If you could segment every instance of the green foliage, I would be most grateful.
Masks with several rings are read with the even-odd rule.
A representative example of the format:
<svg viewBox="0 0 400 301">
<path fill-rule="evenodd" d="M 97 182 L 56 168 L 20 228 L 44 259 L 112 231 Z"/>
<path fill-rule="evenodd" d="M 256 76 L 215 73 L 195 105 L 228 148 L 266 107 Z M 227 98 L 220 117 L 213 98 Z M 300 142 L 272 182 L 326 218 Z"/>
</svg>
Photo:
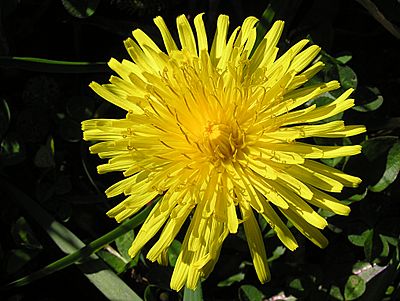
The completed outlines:
<svg viewBox="0 0 400 301">
<path fill-rule="evenodd" d="M 365 292 L 366 286 L 365 281 L 360 277 L 355 275 L 351 275 L 348 279 L 345 286 L 344 292 L 344 296 L 346 300 L 354 300 L 358 298 Z"/>
<path fill-rule="evenodd" d="M 376 184 L 369 188 L 371 191 L 376 192 L 380 192 L 386 189 L 389 185 L 395 181 L 397 177 L 400 170 L 400 142 L 396 142 L 390 149 L 388 153 L 386 164 L 385 172 L 384 173 L 380 180 Z"/>
<path fill-rule="evenodd" d="M 168 259 L 170 266 L 174 267 L 177 259 L 178 258 L 181 247 L 181 243 L 179 241 L 175 240 L 174 240 L 168 249 Z"/>
<path fill-rule="evenodd" d="M 217 284 L 218 287 L 225 287 L 230 286 L 234 283 L 236 282 L 240 282 L 244 279 L 245 275 L 245 274 L 241 272 L 236 274 L 235 274 L 222 281 Z"/>
<path fill-rule="evenodd" d="M 62 3 L 66 10 L 73 16 L 79 18 L 85 18 L 89 17 L 94 14 L 95 11 L 100 1 L 101 0 L 83 0 L 85 1 L 79 0 L 61 0 Z"/>
<path fill-rule="evenodd" d="M 239 289 L 239 300 L 242 301 L 261 301 L 265 297 L 262 292 L 255 287 L 251 285 L 241 285 Z"/>
</svg>

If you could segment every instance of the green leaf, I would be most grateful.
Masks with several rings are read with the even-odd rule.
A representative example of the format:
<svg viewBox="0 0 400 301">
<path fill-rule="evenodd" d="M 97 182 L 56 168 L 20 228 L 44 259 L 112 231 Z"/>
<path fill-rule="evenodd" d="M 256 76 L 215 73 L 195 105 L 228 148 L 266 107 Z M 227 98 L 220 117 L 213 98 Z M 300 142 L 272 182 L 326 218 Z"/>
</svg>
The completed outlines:
<svg viewBox="0 0 400 301">
<path fill-rule="evenodd" d="M 6 166 L 10 166 L 18 164 L 24 161 L 26 157 L 26 152 L 25 147 L 23 143 L 15 133 L 8 133 L 1 143 L 0 160 L 1 165 Z"/>
<path fill-rule="evenodd" d="M 96 254 L 102 259 L 118 274 L 119 274 L 125 271 L 128 262 L 117 252 L 115 250 L 111 250 L 111 251 L 107 248 L 100 250 Z"/>
<path fill-rule="evenodd" d="M 346 64 L 347 63 L 352 59 L 352 55 L 342 55 L 344 56 L 337 57 L 336 60 L 337 61 L 342 64 Z"/>
<path fill-rule="evenodd" d="M 192 290 L 188 288 L 185 286 L 183 296 L 183 301 L 203 301 L 203 295 L 202 290 L 201 283 L 200 280 L 195 290 Z"/>
<path fill-rule="evenodd" d="M 21 249 L 14 249 L 10 251 L 10 255 L 9 255 L 6 267 L 6 270 L 7 274 L 13 274 L 17 272 L 22 268 L 38 254 L 37 250 Z"/>
<path fill-rule="evenodd" d="M 321 159 L 321 161 L 327 165 L 332 166 L 330 167 L 334 167 L 336 166 L 343 161 L 345 157 L 335 157 L 337 158 Z"/>
<path fill-rule="evenodd" d="M 361 141 L 363 155 L 370 161 L 374 161 L 375 160 L 384 154 L 392 147 L 395 142 L 397 142 L 398 138 L 397 136 L 379 136 L 381 137 L 377 137 L 366 140 L 362 142 Z"/>
<path fill-rule="evenodd" d="M 132 244 L 135 237 L 134 231 L 132 230 L 131 230 L 120 236 L 115 240 L 116 245 L 119 252 L 124 259 L 128 261 L 131 261 L 132 259 L 128 253 L 128 251 Z"/>
<path fill-rule="evenodd" d="M 389 151 L 387 158 L 385 171 L 378 183 L 369 188 L 371 191 L 376 192 L 380 192 L 387 188 L 389 185 L 395 181 L 400 170 L 400 142 L 396 142 L 391 148 Z"/>
<path fill-rule="evenodd" d="M 277 247 L 273 252 L 272 256 L 268 258 L 268 262 L 270 263 L 275 260 L 282 256 L 285 253 L 286 249 L 285 247 L 281 246 L 277 246 Z"/>
<path fill-rule="evenodd" d="M 92 283 L 110 300 L 141 300 L 110 268 L 93 253 L 97 251 L 107 244 L 115 240 L 119 236 L 137 226 L 144 221 L 151 209 L 151 205 L 129 221 L 121 225 L 115 229 L 85 246 L 83 242 L 68 229 L 57 221 L 44 210 L 34 201 L 26 195 L 2 178 L 0 185 L 2 192 L 27 211 L 41 225 L 51 238 L 63 252 L 69 254 L 63 258 L 54 262 L 42 269 L 29 275 L 19 279 L 7 285 L 6 288 L 19 287 L 76 263 L 80 263 L 77 266 Z"/>
<path fill-rule="evenodd" d="M 344 299 L 339 287 L 332 285 L 330 289 L 330 293 L 329 291 L 330 296 L 331 296 L 336 300 L 338 300 L 343 301 Z"/>
<path fill-rule="evenodd" d="M 174 267 L 176 263 L 176 261 L 179 255 L 181 248 L 181 244 L 179 241 L 175 240 L 173 240 L 173 241 L 168 249 L 168 258 L 170 266 Z"/>
<path fill-rule="evenodd" d="M 368 190 L 369 189 L 365 188 L 364 192 L 360 194 L 355 194 L 350 197 L 349 197 L 345 200 L 343 200 L 343 203 L 347 205 L 352 204 L 350 203 L 357 202 L 363 200 L 366 196 L 368 192 Z"/>
<path fill-rule="evenodd" d="M 244 279 L 245 275 L 245 274 L 241 272 L 236 274 L 235 274 L 226 279 L 222 281 L 217 284 L 218 287 L 224 287 L 231 286 L 233 283 L 242 281 Z"/>
<path fill-rule="evenodd" d="M 371 230 L 368 230 L 368 234 L 366 237 L 364 244 L 364 248 L 365 258 L 369 261 L 373 260 L 372 259 L 373 241 L 374 233 L 373 229 L 369 229 Z"/>
<path fill-rule="evenodd" d="M 289 284 L 289 287 L 296 290 L 300 291 L 304 291 L 304 288 L 300 279 L 298 278 L 293 279 Z"/>
<path fill-rule="evenodd" d="M 108 71 L 106 63 L 102 62 L 91 63 L 89 62 L 77 62 L 54 60 L 30 57 L 8 57 L 0 56 L 0 67 L 10 68 L 14 68 L 38 72 L 57 73 L 75 73 L 79 74 L 84 73 L 93 73 L 104 72 Z"/>
<path fill-rule="evenodd" d="M 382 243 L 382 250 L 379 256 L 382 257 L 387 257 L 389 254 L 389 245 L 391 245 L 395 247 L 398 247 L 399 245 L 399 239 L 394 237 L 379 234 L 380 239 Z"/>
<path fill-rule="evenodd" d="M 358 298 L 365 292 L 366 286 L 365 281 L 360 277 L 355 275 L 351 275 L 348 279 L 345 286 L 344 292 L 344 296 L 346 300 L 354 300 Z"/>
<path fill-rule="evenodd" d="M 158 301 L 158 296 L 159 290 L 160 290 L 158 286 L 154 285 L 147 285 L 144 292 L 144 301 Z"/>
<path fill-rule="evenodd" d="M 95 11 L 98 5 L 100 0 L 61 0 L 62 3 L 66 10 L 73 16 L 79 18 L 85 18 L 89 17 L 94 14 Z"/>
<path fill-rule="evenodd" d="M 34 162 L 35 166 L 39 167 L 40 168 L 50 168 L 55 166 L 54 155 L 54 141 L 52 137 L 50 137 L 45 145 L 41 145 L 36 154 L 35 153 Z"/>
<path fill-rule="evenodd" d="M 265 296 L 264 295 L 264 294 L 255 287 L 251 285 L 241 285 L 239 289 L 239 300 L 242 301 L 262 301 Z"/>
<path fill-rule="evenodd" d="M 368 103 L 362 105 L 354 106 L 352 109 L 356 111 L 363 112 L 368 112 L 377 110 L 383 103 L 383 97 L 380 95 L 378 95 L 376 99 Z"/>
<path fill-rule="evenodd" d="M 257 34 L 256 45 L 260 45 L 259 44 L 262 40 L 267 32 L 267 28 L 271 26 L 274 19 L 275 15 L 274 3 L 278 1 L 274 0 L 269 3 L 267 7 L 262 14 L 262 17 L 260 18 L 260 22 L 258 23 L 256 28 L 257 32 Z"/>
<path fill-rule="evenodd" d="M 348 240 L 353 244 L 360 247 L 364 247 L 364 245 L 367 239 L 372 235 L 373 235 L 373 229 L 367 229 L 369 230 L 365 230 L 362 234 L 358 235 L 348 235 Z"/>
<path fill-rule="evenodd" d="M 10 112 L 9 107 L 5 99 L 1 98 L 0 99 L 0 139 L 1 141 L 3 137 L 8 129 L 9 124 L 10 122 L 11 116 Z"/>
<path fill-rule="evenodd" d="M 354 71 L 348 66 L 343 66 L 337 65 L 339 76 L 339 80 L 343 89 L 347 89 L 352 88 L 356 89 L 357 87 L 357 77 Z"/>
<path fill-rule="evenodd" d="M 11 231 L 13 237 L 16 243 L 28 249 L 39 250 L 43 249 L 42 245 L 40 243 L 35 236 L 31 228 L 24 217 L 20 217 L 15 223 L 12 228 Z"/>
</svg>

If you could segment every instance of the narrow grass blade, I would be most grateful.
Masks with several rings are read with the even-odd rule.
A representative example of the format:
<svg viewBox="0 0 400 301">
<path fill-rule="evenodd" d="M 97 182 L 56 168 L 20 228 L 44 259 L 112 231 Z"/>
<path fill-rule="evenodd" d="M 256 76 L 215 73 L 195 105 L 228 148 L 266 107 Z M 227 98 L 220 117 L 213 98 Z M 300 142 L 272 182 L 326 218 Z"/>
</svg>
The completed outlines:
<svg viewBox="0 0 400 301">
<path fill-rule="evenodd" d="M 38 72 L 55 73 L 90 73 L 107 72 L 108 70 L 107 66 L 105 62 L 77 62 L 54 60 L 30 57 L 0 57 L 0 67 L 13 68 L 21 69 L 26 70 Z"/>
<path fill-rule="evenodd" d="M 4 193 L 23 208 L 42 226 L 52 239 L 60 248 L 64 252 L 70 254 L 63 258 L 50 264 L 42 269 L 8 284 L 4 289 L 22 286 L 30 283 L 45 276 L 60 270 L 73 264 L 77 264 L 78 267 L 93 284 L 110 300 L 143 300 L 128 286 L 94 253 L 105 245 L 110 243 L 120 236 L 143 222 L 151 209 L 151 205 L 142 211 L 142 212 L 105 235 L 86 245 L 68 229 L 54 219 L 34 201 L 21 191 L 3 179 L 0 183 L 0 187 L 3 193 Z"/>
</svg>

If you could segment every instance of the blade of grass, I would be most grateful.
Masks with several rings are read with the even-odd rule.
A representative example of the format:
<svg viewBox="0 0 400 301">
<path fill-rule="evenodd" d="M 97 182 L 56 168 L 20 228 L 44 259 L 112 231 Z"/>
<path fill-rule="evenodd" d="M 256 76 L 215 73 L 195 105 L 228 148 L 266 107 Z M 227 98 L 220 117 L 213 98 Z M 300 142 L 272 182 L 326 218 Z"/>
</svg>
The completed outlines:
<svg viewBox="0 0 400 301">
<path fill-rule="evenodd" d="M 149 206 L 134 217 L 113 230 L 85 246 L 83 242 L 64 226 L 58 222 L 36 203 L 25 194 L 2 178 L 0 185 L 1 190 L 29 213 L 45 230 L 62 251 L 69 254 L 38 271 L 10 283 L 1 289 L 8 289 L 22 286 L 67 267 L 76 263 L 78 267 L 85 275 L 105 296 L 111 300 L 143 300 L 132 290 L 94 253 L 105 245 L 110 243 L 123 234 L 143 223 L 145 219 L 153 206 Z"/>
<path fill-rule="evenodd" d="M 79 62 L 65 61 L 44 59 L 40 58 L 28 57 L 4 57 L 0 56 L 0 67 L 13 68 L 39 72 L 56 73 L 92 73 L 105 72 L 108 70 L 107 66 L 105 62 Z"/>
</svg>

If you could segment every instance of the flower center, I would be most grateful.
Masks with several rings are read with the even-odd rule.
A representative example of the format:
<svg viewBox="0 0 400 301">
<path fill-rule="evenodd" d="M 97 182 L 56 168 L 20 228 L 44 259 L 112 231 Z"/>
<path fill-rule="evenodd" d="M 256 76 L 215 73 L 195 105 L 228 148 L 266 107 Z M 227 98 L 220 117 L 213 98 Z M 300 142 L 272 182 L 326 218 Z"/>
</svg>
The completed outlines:
<svg viewBox="0 0 400 301">
<path fill-rule="evenodd" d="M 225 161 L 232 157 L 235 151 L 235 144 L 233 140 L 233 135 L 232 128 L 228 125 L 220 123 L 213 123 L 209 122 L 205 128 L 204 135 L 204 144 L 210 153 L 214 160 L 219 159 Z"/>
</svg>

